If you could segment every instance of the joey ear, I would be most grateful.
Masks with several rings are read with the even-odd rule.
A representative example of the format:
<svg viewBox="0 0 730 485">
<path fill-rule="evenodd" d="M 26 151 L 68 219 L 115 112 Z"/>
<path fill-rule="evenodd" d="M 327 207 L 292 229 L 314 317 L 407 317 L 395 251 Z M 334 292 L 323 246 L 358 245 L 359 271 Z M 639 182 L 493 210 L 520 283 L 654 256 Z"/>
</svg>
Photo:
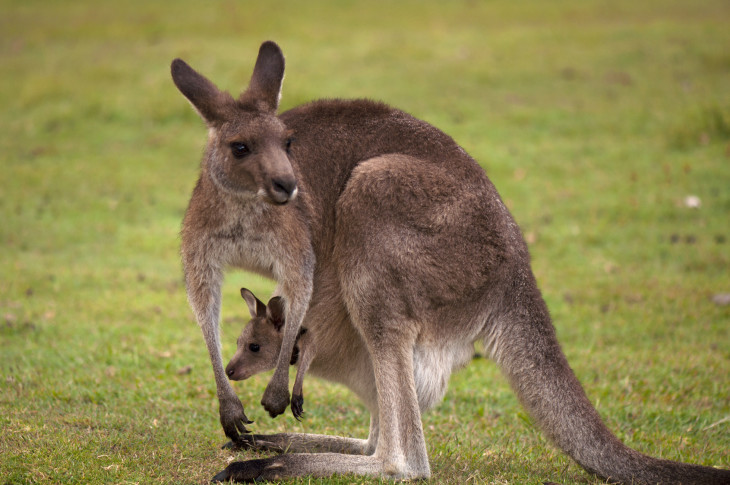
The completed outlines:
<svg viewBox="0 0 730 485">
<path fill-rule="evenodd" d="M 277 296 L 270 299 L 268 304 L 266 308 L 266 315 L 268 319 L 272 322 L 274 326 L 277 331 L 281 331 L 282 328 L 285 322 L 284 305 L 284 301 L 282 297 Z"/>
<path fill-rule="evenodd" d="M 239 101 L 243 103 L 252 103 L 274 114 L 278 108 L 284 74 L 285 64 L 283 53 L 277 44 L 271 41 L 266 41 L 260 47 L 253 74 L 248 87 L 240 96 Z"/>
<path fill-rule="evenodd" d="M 250 314 L 252 318 L 262 317 L 266 315 L 266 305 L 261 301 L 249 290 L 245 288 L 241 288 L 241 295 L 247 304 Z"/>
<path fill-rule="evenodd" d="M 174 60 L 171 65 L 171 74 L 175 84 L 181 92 L 189 101 L 205 121 L 210 125 L 222 121 L 225 106 L 233 102 L 233 100 L 229 94 L 221 91 L 210 81 L 195 70 L 182 60 L 178 58 Z"/>
</svg>

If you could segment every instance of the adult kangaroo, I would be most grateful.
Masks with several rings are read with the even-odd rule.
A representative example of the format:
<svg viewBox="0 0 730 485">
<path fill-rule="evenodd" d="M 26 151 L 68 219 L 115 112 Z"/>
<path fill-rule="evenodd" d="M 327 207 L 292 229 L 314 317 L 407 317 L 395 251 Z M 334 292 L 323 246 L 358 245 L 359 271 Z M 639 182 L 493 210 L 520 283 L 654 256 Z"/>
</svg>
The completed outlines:
<svg viewBox="0 0 730 485">
<path fill-rule="evenodd" d="M 233 463 L 213 479 L 218 480 L 276 479 L 289 476 L 346 473 L 402 478 L 427 478 L 430 472 L 420 413 L 442 400 L 451 371 L 467 363 L 478 340 L 505 373 L 520 400 L 552 441 L 588 471 L 604 478 L 623 483 L 730 483 L 730 471 L 651 458 L 625 446 L 606 428 L 566 361 L 532 272 L 527 247 L 514 220 L 480 166 L 448 136 L 427 123 L 384 104 L 363 100 L 327 100 L 311 102 L 277 115 L 284 65 L 283 53 L 274 42 L 265 42 L 260 48 L 250 84 L 236 100 L 179 59 L 172 61 L 172 80 L 206 122 L 209 136 L 199 178 L 185 215 L 182 232 L 182 254 L 189 300 L 204 334 L 213 367 L 220 404 L 220 418 L 226 435 L 247 445 L 292 452 L 268 458 Z M 276 369 L 261 401 L 272 417 L 284 412 L 289 402 L 288 366 L 301 324 L 315 332 L 319 352 L 310 370 L 318 373 L 317 359 L 335 363 L 336 373 L 319 367 L 320 374 L 348 385 L 364 402 L 372 415 L 368 440 L 302 434 L 244 435 L 247 417 L 223 370 L 218 327 L 223 271 L 230 266 L 255 271 L 278 281 L 275 294 L 284 297 L 286 321 Z"/>
</svg>

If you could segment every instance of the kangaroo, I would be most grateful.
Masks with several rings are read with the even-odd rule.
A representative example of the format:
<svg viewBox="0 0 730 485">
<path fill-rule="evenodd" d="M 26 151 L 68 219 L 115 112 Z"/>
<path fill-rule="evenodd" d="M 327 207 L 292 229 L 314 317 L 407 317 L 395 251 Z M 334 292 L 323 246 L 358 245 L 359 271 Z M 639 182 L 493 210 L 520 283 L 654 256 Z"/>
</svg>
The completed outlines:
<svg viewBox="0 0 730 485">
<path fill-rule="evenodd" d="M 284 323 L 284 307 L 281 297 L 273 297 L 266 306 L 249 289 L 241 288 L 241 294 L 248 306 L 251 319 L 237 339 L 237 350 L 225 369 L 228 378 L 235 381 L 247 379 L 252 376 L 275 368 L 283 339 L 282 330 Z M 290 365 L 299 364 L 292 392 L 291 409 L 294 417 L 300 421 L 303 414 L 303 382 L 304 376 L 315 355 L 315 347 L 311 337 L 311 332 L 307 332 L 307 328 L 302 327 L 291 357 Z"/>
<path fill-rule="evenodd" d="M 284 56 L 275 42 L 262 43 L 248 88 L 235 99 L 179 59 L 170 66 L 174 82 L 208 126 L 208 140 L 199 177 L 183 221 L 181 250 L 189 301 L 202 330 L 211 359 L 220 405 L 220 420 L 226 435 L 255 448 L 290 451 L 273 457 L 232 463 L 213 479 L 243 481 L 347 473 L 401 479 L 429 478 L 430 469 L 420 414 L 442 400 L 451 373 L 469 361 L 477 340 L 504 372 L 520 400 L 552 442 L 589 472 L 611 481 L 626 483 L 730 483 L 730 471 L 648 457 L 626 446 L 607 429 L 567 362 L 530 266 L 530 257 L 521 232 L 485 172 L 454 140 L 436 128 L 388 105 L 368 100 L 319 100 L 277 114 L 284 71 Z M 316 332 L 319 360 L 329 363 L 318 371 L 323 377 L 347 384 L 371 412 L 370 431 L 367 440 L 303 434 L 249 435 L 239 439 L 249 421 L 223 370 L 218 327 L 223 272 L 230 266 L 254 271 L 277 280 L 275 295 L 283 297 L 285 320 L 276 368 L 260 402 L 272 417 L 284 412 L 289 402 L 288 366 L 301 326 Z"/>
</svg>

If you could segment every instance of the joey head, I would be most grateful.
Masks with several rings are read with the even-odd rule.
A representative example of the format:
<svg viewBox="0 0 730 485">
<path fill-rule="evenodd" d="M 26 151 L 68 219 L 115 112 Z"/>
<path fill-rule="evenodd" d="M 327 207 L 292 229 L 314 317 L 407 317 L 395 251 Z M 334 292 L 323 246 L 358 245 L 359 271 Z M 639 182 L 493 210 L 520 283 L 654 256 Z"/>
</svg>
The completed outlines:
<svg viewBox="0 0 730 485">
<path fill-rule="evenodd" d="M 227 365 L 225 371 L 229 379 L 235 381 L 245 380 L 254 375 L 274 369 L 279 355 L 283 339 L 282 329 L 285 323 L 283 299 L 277 296 L 270 299 L 266 305 L 261 301 L 248 289 L 242 287 L 241 294 L 249 309 L 251 319 L 242 331 L 237 340 L 237 350 Z M 295 419 L 300 420 L 303 414 L 303 377 L 313 356 L 312 347 L 309 342 L 312 334 L 302 327 L 289 364 L 294 365 L 300 363 L 292 394 L 291 407 Z"/>
</svg>

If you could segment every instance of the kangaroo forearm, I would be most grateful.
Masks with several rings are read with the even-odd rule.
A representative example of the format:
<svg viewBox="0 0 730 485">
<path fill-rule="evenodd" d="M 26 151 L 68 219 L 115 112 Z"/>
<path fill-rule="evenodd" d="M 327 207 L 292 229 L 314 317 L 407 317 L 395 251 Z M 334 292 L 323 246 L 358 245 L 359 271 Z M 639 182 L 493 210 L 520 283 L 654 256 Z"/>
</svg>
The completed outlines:
<svg viewBox="0 0 730 485">
<path fill-rule="evenodd" d="M 222 272 L 218 264 L 191 251 L 185 251 L 190 248 L 184 244 L 183 251 L 186 282 L 189 301 L 203 334 L 213 370 L 219 404 L 220 421 L 226 435 L 233 440 L 237 439 L 240 434 L 248 431 L 244 425 L 251 423 L 246 416 L 242 405 L 226 376 L 222 361 L 219 331 L 219 322 L 221 303 L 221 294 Z"/>
<path fill-rule="evenodd" d="M 287 365 L 297 338 L 301 324 L 308 309 L 312 293 L 314 265 L 314 257 L 311 253 L 311 249 L 307 248 L 297 262 L 297 268 L 282 268 L 286 272 L 282 275 L 280 286 L 282 293 L 287 301 L 287 309 L 283 343 L 281 353 Z"/>
<path fill-rule="evenodd" d="M 218 338 L 211 337 L 207 330 L 215 330 L 217 334 L 217 323 L 214 329 L 206 325 L 205 327 L 201 326 L 208 351 L 214 375 L 216 385 L 217 395 L 219 399 L 236 395 L 225 373 L 223 365 L 221 352 Z"/>
<path fill-rule="evenodd" d="M 221 301 L 221 294 L 222 272 L 217 266 L 206 262 L 194 254 L 184 254 L 186 283 L 189 302 L 202 332 L 209 355 L 215 379 L 218 398 L 230 397 L 235 394 L 225 374 L 223 366 L 220 343 L 219 324 Z"/>
<path fill-rule="evenodd" d="M 308 308 L 312 292 L 312 277 L 314 262 L 314 258 L 309 250 L 307 256 L 302 258 L 297 272 L 290 271 L 280 286 L 287 303 L 286 319 L 284 327 L 282 344 L 275 373 L 275 378 L 288 378 L 288 369 L 293 349 L 296 343 L 304 316 Z"/>
</svg>

